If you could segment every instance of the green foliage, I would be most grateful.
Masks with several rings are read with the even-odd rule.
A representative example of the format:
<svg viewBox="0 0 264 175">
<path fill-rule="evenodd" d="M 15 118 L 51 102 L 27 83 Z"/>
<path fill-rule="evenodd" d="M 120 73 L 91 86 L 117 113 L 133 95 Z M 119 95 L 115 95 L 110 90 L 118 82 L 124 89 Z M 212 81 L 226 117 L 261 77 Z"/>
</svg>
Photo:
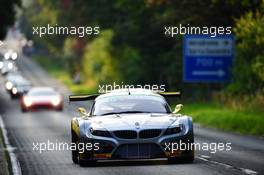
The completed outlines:
<svg viewBox="0 0 264 175">
<path fill-rule="evenodd" d="M 213 104 L 202 103 L 198 104 L 186 104 L 183 111 L 181 113 L 187 114 L 193 117 L 194 122 L 200 123 L 204 126 L 205 126 L 222 129 L 228 131 L 239 132 L 237 133 L 256 135 L 260 136 L 264 136 L 264 118 L 257 113 L 255 112 L 251 112 L 246 109 L 243 111 L 237 111 L 218 104 Z"/>
<path fill-rule="evenodd" d="M 117 68 L 120 71 L 118 72 L 122 72 L 120 76 L 121 76 L 119 82 L 121 82 L 121 81 L 127 84 L 135 84 L 142 81 L 141 79 L 142 73 L 143 70 L 138 68 L 140 65 L 141 61 L 141 57 L 138 51 L 135 49 L 131 47 L 127 46 L 124 46 L 117 49 L 116 48 L 115 54 L 118 61 Z M 125 72 L 124 70 L 125 68 Z"/>
<path fill-rule="evenodd" d="M 86 49 L 85 47 L 82 65 L 82 68 L 85 78 L 89 81 L 95 82 L 96 85 L 104 83 L 110 83 L 114 81 L 118 80 L 118 74 L 116 67 L 116 61 L 111 52 L 112 47 L 111 44 L 113 33 L 111 30 L 104 30 L 106 31 L 101 31 L 101 32 L 100 36 L 93 40 L 91 43 L 87 44 Z"/>
<path fill-rule="evenodd" d="M 71 37 L 69 37 L 65 39 L 63 49 L 63 56 L 61 56 L 62 60 L 67 68 L 67 69 L 72 77 L 76 72 L 80 72 L 81 66 L 81 56 L 78 52 L 76 48 L 76 45 L 78 45 L 79 41 L 77 38 Z"/>
<path fill-rule="evenodd" d="M 236 26 L 234 30 L 236 36 L 237 42 L 237 55 L 234 70 L 234 82 L 230 85 L 229 89 L 236 93 L 238 92 L 247 93 L 254 93 L 260 90 L 264 87 L 264 8 L 256 12 L 257 13 L 250 12 L 246 14 L 237 21 Z"/>
<path fill-rule="evenodd" d="M 49 74 L 60 82 L 67 86 L 72 93 L 79 94 L 88 94 L 97 93 L 97 89 L 86 85 L 87 84 L 81 83 L 83 84 L 74 84 L 72 80 L 72 78 L 69 73 L 65 68 L 63 64 L 49 57 L 42 56 L 38 55 L 34 55 L 36 56 L 33 56 L 33 60 L 39 63 Z"/>
</svg>

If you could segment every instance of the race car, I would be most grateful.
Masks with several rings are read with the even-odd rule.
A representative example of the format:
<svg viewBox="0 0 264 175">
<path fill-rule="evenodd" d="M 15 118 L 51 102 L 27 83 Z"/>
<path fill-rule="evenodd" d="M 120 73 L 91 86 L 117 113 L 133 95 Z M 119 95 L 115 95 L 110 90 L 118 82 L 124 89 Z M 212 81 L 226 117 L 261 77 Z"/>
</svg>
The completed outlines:
<svg viewBox="0 0 264 175">
<path fill-rule="evenodd" d="M 64 110 L 63 109 L 63 99 L 62 95 L 55 91 L 53 88 L 49 87 L 32 87 L 27 93 L 22 96 L 21 101 L 21 110 L 22 112 L 26 112 L 31 110 L 46 109 L 54 109 L 60 111 Z"/>
<path fill-rule="evenodd" d="M 184 162 L 192 162 L 194 158 L 193 144 L 194 140 L 192 118 L 186 115 L 178 114 L 182 106 L 181 104 L 177 105 L 173 113 L 165 98 L 181 95 L 177 92 L 168 93 L 161 93 L 143 89 L 118 89 L 105 94 L 83 95 L 85 96 L 73 95 L 69 96 L 70 102 L 77 101 L 92 101 L 93 105 L 88 113 L 85 108 L 79 107 L 77 112 L 81 113 L 79 117 L 74 117 L 71 121 L 71 127 L 72 145 L 75 145 L 76 149 L 72 149 L 72 161 L 80 166 L 93 165 L 99 160 L 142 159 L 167 158 L 169 163 Z M 185 145 L 185 149 L 181 149 L 180 145 Z"/>
</svg>

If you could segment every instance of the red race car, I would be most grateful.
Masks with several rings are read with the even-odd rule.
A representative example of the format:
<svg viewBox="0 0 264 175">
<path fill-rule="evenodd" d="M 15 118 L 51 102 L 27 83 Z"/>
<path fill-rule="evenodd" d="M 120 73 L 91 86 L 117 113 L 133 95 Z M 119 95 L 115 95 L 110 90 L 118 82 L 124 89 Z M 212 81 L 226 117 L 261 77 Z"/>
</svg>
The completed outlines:
<svg viewBox="0 0 264 175">
<path fill-rule="evenodd" d="M 64 110 L 63 109 L 63 99 L 62 95 L 57 92 L 52 88 L 48 87 L 34 87 L 29 90 L 27 94 L 23 95 L 21 99 L 21 110 L 22 112 L 26 112 L 31 110 L 44 109 L 54 109 L 60 111 Z"/>
</svg>

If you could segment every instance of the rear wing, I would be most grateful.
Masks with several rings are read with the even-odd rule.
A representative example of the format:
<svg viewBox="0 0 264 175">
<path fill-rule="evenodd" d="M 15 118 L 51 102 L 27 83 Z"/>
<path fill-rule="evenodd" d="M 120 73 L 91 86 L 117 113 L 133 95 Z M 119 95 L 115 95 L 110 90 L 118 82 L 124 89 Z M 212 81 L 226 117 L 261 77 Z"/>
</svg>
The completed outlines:
<svg viewBox="0 0 264 175">
<path fill-rule="evenodd" d="M 166 98 L 169 97 L 181 97 L 181 93 L 179 92 L 157 92 L 158 94 Z"/>
<path fill-rule="evenodd" d="M 95 98 L 96 98 L 100 95 L 102 94 L 94 94 L 92 95 L 71 95 L 69 96 L 69 100 L 70 102 L 77 101 L 86 101 L 95 100 Z"/>
<path fill-rule="evenodd" d="M 100 95 L 102 94 L 93 94 L 91 95 L 71 95 L 69 96 L 69 100 L 70 102 L 77 101 L 87 101 L 94 100 Z M 166 98 L 171 97 L 180 97 L 181 95 L 181 93 L 179 92 L 158 92 L 156 93 Z"/>
</svg>

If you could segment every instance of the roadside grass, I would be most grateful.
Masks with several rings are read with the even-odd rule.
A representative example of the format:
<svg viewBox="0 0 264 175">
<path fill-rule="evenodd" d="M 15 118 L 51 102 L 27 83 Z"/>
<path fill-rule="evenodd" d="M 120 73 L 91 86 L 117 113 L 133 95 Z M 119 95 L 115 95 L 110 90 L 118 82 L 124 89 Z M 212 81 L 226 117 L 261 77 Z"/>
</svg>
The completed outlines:
<svg viewBox="0 0 264 175">
<path fill-rule="evenodd" d="M 42 67 L 53 77 L 59 81 L 67 86 L 72 93 L 77 94 L 88 94 L 95 93 L 97 89 L 91 88 L 87 85 L 83 83 L 79 84 L 74 84 L 72 81 L 72 79 L 66 69 L 59 61 L 55 62 L 50 58 L 43 56 L 36 55 L 32 57 L 34 61 L 35 61 Z"/>
<path fill-rule="evenodd" d="M 227 131 L 235 132 L 248 135 L 264 136 L 264 117 L 260 111 L 256 112 L 251 112 L 253 111 L 249 109 L 239 110 L 235 110 L 223 105 L 215 103 L 199 103 L 195 104 L 191 103 L 185 105 L 181 113 L 189 115 L 193 117 L 193 121 L 202 125 L 203 126 L 221 129 Z"/>
<path fill-rule="evenodd" d="M 243 110 L 237 110 L 233 108 L 226 105 L 222 105 L 218 103 L 211 102 L 205 103 L 200 102 L 196 103 L 187 103 L 184 107 L 181 113 L 186 114 L 192 116 L 195 123 L 199 123 L 203 126 L 221 129 L 222 130 L 240 133 L 250 135 L 264 136 L 264 115 L 262 115 L 263 111 L 255 111 L 257 110 L 243 108 Z M 52 76 L 67 86 L 73 93 L 78 94 L 88 94 L 95 93 L 96 89 L 89 88 L 89 85 L 85 84 L 78 84 L 80 85 L 73 84 L 70 76 L 65 68 L 59 63 L 54 63 L 51 58 L 47 59 L 47 57 L 39 56 L 34 56 L 33 59 L 37 62 Z M 173 105 L 172 109 L 175 107 Z"/>
</svg>

